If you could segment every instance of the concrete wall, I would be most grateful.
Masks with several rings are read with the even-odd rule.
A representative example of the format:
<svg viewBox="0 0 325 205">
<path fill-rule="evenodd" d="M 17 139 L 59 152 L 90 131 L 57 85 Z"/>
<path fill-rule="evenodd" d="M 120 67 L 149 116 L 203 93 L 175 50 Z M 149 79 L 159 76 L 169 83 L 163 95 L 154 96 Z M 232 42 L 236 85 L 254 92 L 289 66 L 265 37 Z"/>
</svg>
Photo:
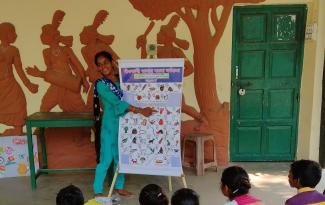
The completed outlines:
<svg viewBox="0 0 325 205">
<path fill-rule="evenodd" d="M 301 92 L 307 95 L 311 95 L 309 100 L 302 96 L 303 101 L 301 103 L 301 112 L 305 115 L 306 119 L 302 119 L 304 115 L 300 115 L 300 120 L 305 121 L 304 124 L 302 122 L 299 131 L 299 139 L 301 143 L 298 144 L 298 157 L 316 159 L 318 159 L 319 153 L 320 125 L 322 93 L 322 78 L 324 58 L 325 36 L 325 1 L 319 0 L 314 6 L 314 15 L 309 19 L 310 23 L 316 23 L 318 26 L 317 38 L 316 41 L 308 42 L 306 44 L 306 49 L 305 53 L 310 52 L 310 54 L 306 56 L 306 60 L 304 64 L 304 70 L 305 74 L 310 73 L 308 81 L 307 79 L 303 79 Z M 310 132 L 303 129 L 306 122 L 306 127 L 309 127 Z M 308 146 L 302 142 L 308 142 L 309 140 Z M 302 76 L 307 78 L 308 78 L 307 74 Z M 306 135 L 302 134 L 306 131 Z M 305 85 L 308 88 L 304 88 Z M 306 90 L 308 89 L 310 85 L 310 89 Z"/>
</svg>

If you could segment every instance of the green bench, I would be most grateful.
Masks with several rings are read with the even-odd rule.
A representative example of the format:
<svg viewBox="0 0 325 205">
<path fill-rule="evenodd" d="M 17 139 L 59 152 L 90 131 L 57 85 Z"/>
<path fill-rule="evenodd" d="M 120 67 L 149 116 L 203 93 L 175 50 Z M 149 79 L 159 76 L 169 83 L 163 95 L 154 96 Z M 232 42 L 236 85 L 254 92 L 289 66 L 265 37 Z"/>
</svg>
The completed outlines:
<svg viewBox="0 0 325 205">
<path fill-rule="evenodd" d="M 81 113 L 59 112 L 36 112 L 26 118 L 27 137 L 30 169 L 30 175 L 32 191 L 36 189 L 36 180 L 40 174 L 45 173 L 71 172 L 91 171 L 95 170 L 92 168 L 83 168 L 61 169 L 48 169 L 46 149 L 45 139 L 44 134 L 44 128 L 57 128 L 80 127 L 93 127 L 94 121 L 92 113 Z M 35 169 L 33 149 L 32 136 L 32 128 L 39 128 L 40 140 L 42 156 L 42 165 L 39 170 L 35 174 Z"/>
</svg>

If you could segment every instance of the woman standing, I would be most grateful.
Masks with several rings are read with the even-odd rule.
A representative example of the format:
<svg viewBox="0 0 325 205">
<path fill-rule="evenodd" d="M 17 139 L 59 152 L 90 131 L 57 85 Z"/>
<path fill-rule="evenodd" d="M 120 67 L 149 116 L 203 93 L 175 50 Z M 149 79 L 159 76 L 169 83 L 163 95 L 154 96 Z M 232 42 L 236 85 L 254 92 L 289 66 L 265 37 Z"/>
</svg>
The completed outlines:
<svg viewBox="0 0 325 205">
<path fill-rule="evenodd" d="M 101 130 L 101 137 L 100 161 L 96 168 L 95 177 L 93 187 L 96 196 L 102 196 L 103 192 L 103 184 L 109 167 L 112 162 L 114 162 L 114 171 L 118 164 L 118 139 L 119 117 L 122 116 L 128 112 L 139 113 L 147 117 L 151 115 L 156 111 L 150 107 L 140 108 L 135 107 L 122 100 L 123 93 L 120 88 L 118 77 L 112 65 L 112 58 L 111 54 L 105 51 L 95 54 L 95 63 L 99 71 L 104 77 L 95 81 L 94 98 L 94 109 L 95 121 L 99 120 L 100 108 L 99 98 L 103 106 L 103 112 Z M 117 193 L 123 196 L 129 196 L 133 194 L 124 189 L 124 175 L 119 173 L 115 185 L 115 189 Z"/>
</svg>

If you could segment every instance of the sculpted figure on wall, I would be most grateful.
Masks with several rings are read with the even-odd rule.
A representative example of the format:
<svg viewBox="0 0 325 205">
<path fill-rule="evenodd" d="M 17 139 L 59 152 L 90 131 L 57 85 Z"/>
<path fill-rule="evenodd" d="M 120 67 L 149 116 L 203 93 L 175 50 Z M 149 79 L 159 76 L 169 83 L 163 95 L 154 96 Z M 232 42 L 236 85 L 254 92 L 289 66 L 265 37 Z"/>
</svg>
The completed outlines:
<svg viewBox="0 0 325 205">
<path fill-rule="evenodd" d="M 61 36 L 58 28 L 62 21 L 65 13 L 59 10 L 54 13 L 52 23 L 42 26 L 42 32 L 40 37 L 43 44 L 49 46 L 49 47 L 43 50 L 43 56 L 46 67 L 46 71 L 42 71 L 36 66 L 27 68 L 27 73 L 35 77 L 43 78 L 47 82 L 51 84 L 42 99 L 40 110 L 42 112 L 48 112 L 57 105 L 65 112 L 84 112 L 87 110 L 84 102 L 80 93 L 81 84 L 83 87 L 83 92 L 87 92 L 89 88 L 89 84 L 86 78 L 85 72 L 83 67 L 71 48 L 72 44 L 72 36 Z M 64 46 L 60 45 L 61 42 Z"/>
<path fill-rule="evenodd" d="M 96 15 L 92 24 L 84 27 L 80 35 L 80 41 L 84 46 L 81 50 L 82 55 L 87 65 L 86 73 L 92 85 L 87 98 L 87 107 L 89 111 L 92 111 L 93 101 L 93 91 L 94 87 L 93 84 L 97 79 L 103 76 L 97 71 L 97 67 L 94 62 L 95 54 L 101 51 L 107 51 L 112 54 L 113 59 L 116 69 L 117 67 L 117 60 L 119 57 L 114 50 L 109 46 L 113 43 L 114 35 L 104 35 L 100 34 L 97 30 L 101 24 L 105 21 L 109 13 L 105 10 L 100 10 Z"/>
<path fill-rule="evenodd" d="M 184 77 L 191 75 L 194 71 L 192 63 L 188 60 L 183 51 L 189 49 L 189 42 L 185 40 L 177 38 L 175 30 L 181 18 L 177 15 L 172 16 L 167 24 L 161 26 L 159 31 L 157 34 L 157 58 L 184 58 L 185 62 Z M 206 119 L 193 107 L 186 104 L 184 95 L 183 94 L 182 108 L 182 112 L 188 114 L 188 115 L 202 123 L 207 123 Z M 153 22 L 151 22 L 143 35 L 140 35 L 137 39 L 137 48 L 141 48 L 141 58 L 147 58 L 146 46 L 147 42 L 146 38 L 149 32 L 153 26 Z"/>
<path fill-rule="evenodd" d="M 0 24 L 0 91 L 0 123 L 13 127 L 5 130 L 1 135 L 5 135 L 9 136 L 16 135 L 21 135 L 23 132 L 22 128 L 25 123 L 25 119 L 27 114 L 26 107 L 26 101 L 25 96 L 22 89 L 16 80 L 14 76 L 13 69 L 15 69 L 23 84 L 27 87 L 30 92 L 34 93 L 38 92 L 38 85 L 31 82 L 26 76 L 22 68 L 22 63 L 20 57 L 19 49 L 12 45 L 16 40 L 17 36 L 14 25 L 6 22 Z"/>
<path fill-rule="evenodd" d="M 263 0 L 199 0 L 201 1 L 193 0 L 129 0 L 135 9 L 141 12 L 143 15 L 151 20 L 163 20 L 170 14 L 175 13 L 179 15 L 186 24 L 190 32 L 194 49 L 193 59 L 194 65 L 194 83 L 195 93 L 200 110 L 200 114 L 208 121 L 207 126 L 200 126 L 200 132 L 208 132 L 215 135 L 218 161 L 220 165 L 228 163 L 229 153 L 229 103 L 220 101 L 218 95 L 216 85 L 216 78 L 214 66 L 215 52 L 222 36 L 234 3 L 256 3 L 265 1 Z M 195 127 L 198 127 L 199 122 L 195 120 L 183 122 L 182 127 L 182 134 L 185 135 L 192 132 L 196 132 Z"/>
</svg>

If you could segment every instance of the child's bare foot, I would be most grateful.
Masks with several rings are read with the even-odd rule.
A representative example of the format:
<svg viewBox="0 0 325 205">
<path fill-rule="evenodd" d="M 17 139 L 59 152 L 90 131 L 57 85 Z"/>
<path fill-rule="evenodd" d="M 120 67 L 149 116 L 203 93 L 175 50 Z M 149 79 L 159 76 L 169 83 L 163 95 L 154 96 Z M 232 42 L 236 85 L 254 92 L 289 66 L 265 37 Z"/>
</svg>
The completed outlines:
<svg viewBox="0 0 325 205">
<path fill-rule="evenodd" d="M 125 196 L 130 197 L 135 195 L 133 193 L 128 191 L 124 189 L 118 189 L 116 190 L 115 191 L 115 192 L 122 196 Z"/>
</svg>

